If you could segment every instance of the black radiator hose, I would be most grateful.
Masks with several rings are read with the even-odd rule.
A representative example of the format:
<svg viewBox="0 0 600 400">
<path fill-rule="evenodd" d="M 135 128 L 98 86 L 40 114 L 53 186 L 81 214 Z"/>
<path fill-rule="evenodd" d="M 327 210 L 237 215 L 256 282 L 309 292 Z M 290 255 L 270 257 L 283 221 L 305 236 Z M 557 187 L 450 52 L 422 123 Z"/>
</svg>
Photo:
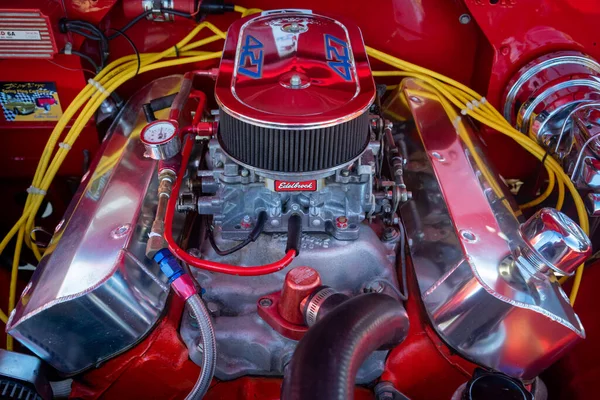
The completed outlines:
<svg viewBox="0 0 600 400">
<path fill-rule="evenodd" d="M 281 400 L 353 400 L 355 381 L 358 370 L 367 357 L 375 350 L 390 348 L 402 342 L 408 333 L 409 323 L 407 314 L 402 304 L 390 296 L 379 293 L 368 293 L 353 298 L 341 304 L 312 326 L 300 341 L 286 370 L 281 396 Z"/>
</svg>

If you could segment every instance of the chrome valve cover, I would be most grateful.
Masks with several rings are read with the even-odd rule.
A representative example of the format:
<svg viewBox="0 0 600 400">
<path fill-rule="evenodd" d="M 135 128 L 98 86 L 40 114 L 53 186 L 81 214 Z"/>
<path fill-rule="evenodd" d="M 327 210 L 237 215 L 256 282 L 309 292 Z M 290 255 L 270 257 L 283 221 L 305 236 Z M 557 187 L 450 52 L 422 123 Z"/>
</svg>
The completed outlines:
<svg viewBox="0 0 600 400">
<path fill-rule="evenodd" d="M 420 95 L 425 90 L 416 80 L 408 80 L 402 85 L 418 131 L 407 141 L 408 157 L 405 173 L 407 187 L 413 191 L 413 199 L 400 209 L 405 223 L 415 270 L 423 302 L 433 326 L 446 343 L 467 359 L 517 378 L 532 379 L 554 362 L 581 338 L 585 337 L 584 329 L 556 279 L 544 265 L 531 260 L 531 244 L 543 237 L 540 232 L 549 228 L 525 230 L 530 236 L 528 242 L 518 233 L 523 217 L 483 157 L 477 138 L 466 123 L 467 141 L 459 135 L 439 102 Z M 532 246 L 556 263 L 574 259 L 563 242 L 557 240 L 564 257 L 551 257 L 544 246 Z M 577 258 L 577 262 L 589 257 L 588 240 L 578 227 L 577 236 L 582 241 L 584 257 Z M 539 228 L 540 224 L 534 221 L 528 226 Z M 393 99 L 386 109 L 396 106 Z"/>
<path fill-rule="evenodd" d="M 144 148 L 138 137 L 145 123 L 141 109 L 142 105 L 157 96 L 164 96 L 179 90 L 182 76 L 171 76 L 156 80 L 137 93 L 127 104 L 111 128 L 91 169 L 84 177 L 62 223 L 58 226 L 48 249 L 7 324 L 7 331 L 29 349 L 63 374 L 74 374 L 94 366 L 137 344 L 152 328 L 159 319 L 166 304 L 169 287 L 158 266 L 145 257 L 146 243 L 154 216 L 157 199 L 156 161 L 144 157 Z"/>
</svg>

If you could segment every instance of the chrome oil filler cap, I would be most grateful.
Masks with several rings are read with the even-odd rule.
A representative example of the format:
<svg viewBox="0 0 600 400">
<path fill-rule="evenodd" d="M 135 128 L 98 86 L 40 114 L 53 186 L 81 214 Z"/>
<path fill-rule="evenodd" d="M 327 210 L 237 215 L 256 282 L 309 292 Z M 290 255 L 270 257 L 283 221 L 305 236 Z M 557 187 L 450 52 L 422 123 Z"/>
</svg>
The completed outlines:
<svg viewBox="0 0 600 400">
<path fill-rule="evenodd" d="M 528 256 L 529 261 L 533 263 L 535 267 L 544 272 L 552 270 L 562 275 L 573 275 L 577 267 L 584 262 L 591 256 L 592 248 L 590 240 L 580 226 L 562 212 L 551 208 L 545 208 L 540 210 L 518 229 L 528 248 L 524 251 Z"/>
</svg>

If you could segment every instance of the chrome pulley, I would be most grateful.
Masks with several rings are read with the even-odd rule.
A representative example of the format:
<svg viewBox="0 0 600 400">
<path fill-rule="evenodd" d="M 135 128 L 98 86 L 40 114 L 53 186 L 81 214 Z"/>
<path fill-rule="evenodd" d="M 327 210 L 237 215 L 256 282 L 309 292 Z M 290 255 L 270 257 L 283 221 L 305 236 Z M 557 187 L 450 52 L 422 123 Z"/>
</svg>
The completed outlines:
<svg viewBox="0 0 600 400">
<path fill-rule="evenodd" d="M 505 118 L 517 129 L 534 139 L 562 163 L 563 167 L 577 187 L 586 194 L 586 202 L 589 214 L 593 216 L 600 216 L 600 136 L 600 67 L 600 63 L 585 54 L 574 51 L 561 51 L 547 54 L 537 58 L 521 68 L 508 84 L 505 94 L 503 113 Z"/>
</svg>

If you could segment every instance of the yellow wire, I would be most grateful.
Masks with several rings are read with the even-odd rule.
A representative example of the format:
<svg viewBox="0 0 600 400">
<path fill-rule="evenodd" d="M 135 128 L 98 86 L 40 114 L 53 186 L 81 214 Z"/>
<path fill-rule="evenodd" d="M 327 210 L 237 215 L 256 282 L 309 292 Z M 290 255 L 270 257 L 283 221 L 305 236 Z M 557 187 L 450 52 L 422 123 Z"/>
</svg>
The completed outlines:
<svg viewBox="0 0 600 400">
<path fill-rule="evenodd" d="M 23 241 L 23 237 L 26 229 L 22 226 L 19 230 L 15 248 L 15 256 L 13 260 L 11 275 L 11 279 L 9 293 L 9 310 L 13 310 L 15 306 L 16 299 L 17 285 L 17 276 L 21 250 Z M 7 334 L 6 348 L 9 352 L 13 350 L 13 337 Z"/>
<path fill-rule="evenodd" d="M 248 9 L 241 6 L 236 6 L 234 7 L 234 11 L 242 14 L 241 17 L 243 18 L 253 14 L 259 13 L 263 11 L 262 9 L 254 8 L 252 8 Z"/>
<path fill-rule="evenodd" d="M 257 8 L 249 8 L 251 9 L 247 9 L 242 15 L 242 17 L 247 17 L 247 16 L 262 12 L 262 10 Z"/>
<path fill-rule="evenodd" d="M 554 172 L 548 167 L 544 163 L 548 176 L 548 185 L 545 191 L 537 198 L 531 201 L 520 206 L 521 209 L 526 209 L 540 204 L 544 201 L 550 196 L 553 191 L 555 184 L 555 179 Z M 558 197 L 556 209 L 561 210 L 562 206 L 564 202 L 564 186 L 561 180 L 558 180 Z M 465 93 L 456 89 L 451 90 L 453 95 L 454 95 L 465 104 L 473 100 L 473 99 L 468 97 Z M 474 108 L 473 112 L 479 114 L 486 115 L 480 111 L 479 108 Z"/>
</svg>

